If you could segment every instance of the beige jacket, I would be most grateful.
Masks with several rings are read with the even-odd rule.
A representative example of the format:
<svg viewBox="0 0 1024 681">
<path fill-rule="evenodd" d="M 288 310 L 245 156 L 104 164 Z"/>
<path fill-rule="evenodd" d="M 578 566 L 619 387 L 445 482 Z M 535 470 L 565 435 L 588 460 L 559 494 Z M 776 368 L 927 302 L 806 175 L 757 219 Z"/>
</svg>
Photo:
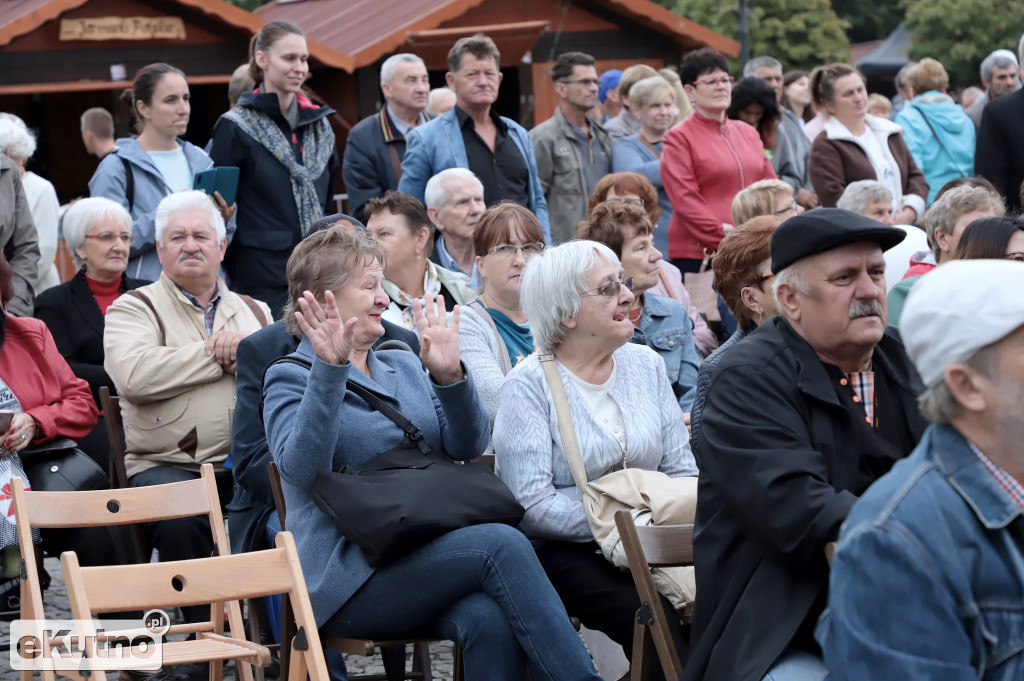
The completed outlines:
<svg viewBox="0 0 1024 681">
<path fill-rule="evenodd" d="M 162 322 L 166 340 L 163 344 L 160 327 L 147 303 L 131 295 L 123 295 L 107 310 L 104 334 L 105 368 L 118 390 L 127 446 L 126 466 L 129 477 L 156 465 L 171 465 L 194 471 L 203 463 L 211 463 L 220 468 L 229 451 L 230 431 L 228 412 L 235 405 L 235 376 L 224 371 L 212 356 L 207 356 L 205 348 L 208 337 L 202 312 L 191 303 L 164 273 L 158 281 L 137 290 L 151 300 Z M 249 335 L 263 326 L 243 299 L 228 290 L 223 281 L 218 280 L 221 297 L 214 320 L 214 330 L 240 331 Z M 272 318 L 267 304 L 257 302 L 267 321 Z"/>
</svg>

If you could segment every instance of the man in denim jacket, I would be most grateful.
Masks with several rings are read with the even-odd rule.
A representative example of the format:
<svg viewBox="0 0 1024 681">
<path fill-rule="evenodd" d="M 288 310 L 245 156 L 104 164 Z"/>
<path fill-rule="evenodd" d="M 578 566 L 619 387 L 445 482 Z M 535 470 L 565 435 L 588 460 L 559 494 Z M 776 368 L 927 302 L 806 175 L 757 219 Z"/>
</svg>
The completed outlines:
<svg viewBox="0 0 1024 681">
<path fill-rule="evenodd" d="M 916 450 L 876 483 L 855 504 L 842 530 L 832 566 L 829 605 L 815 632 L 832 679 L 925 680 L 1024 679 L 1024 527 L 1020 518 L 1024 509 L 1024 422 L 1019 411 L 1024 397 L 1024 299 L 1005 295 L 1024 286 L 1024 267 L 1013 261 L 953 261 L 924 276 L 910 294 L 903 316 L 904 342 L 928 389 L 921 397 L 921 410 L 932 423 Z"/>
</svg>

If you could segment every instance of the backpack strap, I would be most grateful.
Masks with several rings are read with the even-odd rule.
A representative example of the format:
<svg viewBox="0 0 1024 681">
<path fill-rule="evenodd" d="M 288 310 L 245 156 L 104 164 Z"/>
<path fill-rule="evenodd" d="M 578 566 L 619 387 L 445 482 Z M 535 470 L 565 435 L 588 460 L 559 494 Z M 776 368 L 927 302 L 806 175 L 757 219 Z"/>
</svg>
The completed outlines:
<svg viewBox="0 0 1024 681">
<path fill-rule="evenodd" d="M 159 329 L 160 335 L 160 346 L 166 346 L 166 330 L 159 314 L 150 298 L 145 294 L 138 290 L 128 290 L 126 294 L 136 298 L 144 303 L 150 309 L 153 314 Z"/>
<path fill-rule="evenodd" d="M 266 315 L 256 302 L 250 296 L 243 294 L 236 294 L 242 299 L 259 322 L 262 328 L 266 327 L 268 323 Z"/>
<path fill-rule="evenodd" d="M 125 192 L 128 205 L 128 212 L 131 213 L 133 209 L 134 201 L 134 176 L 130 162 L 126 158 L 119 156 L 125 171 Z"/>
</svg>

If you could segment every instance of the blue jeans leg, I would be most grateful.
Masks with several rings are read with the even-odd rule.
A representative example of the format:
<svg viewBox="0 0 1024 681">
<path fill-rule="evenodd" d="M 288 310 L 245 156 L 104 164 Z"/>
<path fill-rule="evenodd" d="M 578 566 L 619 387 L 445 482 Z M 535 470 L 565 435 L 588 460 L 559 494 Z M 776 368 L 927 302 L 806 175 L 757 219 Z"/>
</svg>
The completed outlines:
<svg viewBox="0 0 1024 681">
<path fill-rule="evenodd" d="M 789 650 L 773 666 L 765 676 L 763 681 L 825 681 L 827 674 L 827 669 L 822 658 L 818 657 L 806 652 L 797 650 Z"/>
<path fill-rule="evenodd" d="M 465 650 L 467 678 L 520 681 L 524 651 L 535 681 L 600 681 L 596 670 L 526 537 L 512 527 L 491 524 L 465 528 L 448 533 L 391 564 L 381 567 L 323 627 L 323 631 L 343 636 L 391 637 L 427 633 L 445 637 L 456 636 Z M 513 650 L 506 628 L 510 629 L 520 650 Z"/>
</svg>

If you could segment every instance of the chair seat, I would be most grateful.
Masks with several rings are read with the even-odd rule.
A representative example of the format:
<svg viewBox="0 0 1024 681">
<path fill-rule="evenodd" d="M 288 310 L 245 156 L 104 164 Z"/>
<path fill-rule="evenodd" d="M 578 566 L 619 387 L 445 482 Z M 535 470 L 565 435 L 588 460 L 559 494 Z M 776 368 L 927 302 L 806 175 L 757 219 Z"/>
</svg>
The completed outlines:
<svg viewBox="0 0 1024 681">
<path fill-rule="evenodd" d="M 348 654 L 357 655 L 366 657 L 373 656 L 377 647 L 402 646 L 409 644 L 425 643 L 427 644 L 442 641 L 443 639 L 428 637 L 414 637 L 402 639 L 388 640 L 357 638 L 350 638 L 321 634 L 322 644 L 326 650 L 331 650 Z"/>
<path fill-rule="evenodd" d="M 228 660 L 235 659 L 261 667 L 267 667 L 271 661 L 270 651 L 265 646 L 252 644 L 247 642 L 239 643 L 223 640 L 215 640 L 201 638 L 197 640 L 165 642 L 162 647 L 162 659 L 165 666 L 201 661 Z M 133 655 L 137 650 L 140 657 L 144 655 L 139 646 L 133 646 Z"/>
</svg>

